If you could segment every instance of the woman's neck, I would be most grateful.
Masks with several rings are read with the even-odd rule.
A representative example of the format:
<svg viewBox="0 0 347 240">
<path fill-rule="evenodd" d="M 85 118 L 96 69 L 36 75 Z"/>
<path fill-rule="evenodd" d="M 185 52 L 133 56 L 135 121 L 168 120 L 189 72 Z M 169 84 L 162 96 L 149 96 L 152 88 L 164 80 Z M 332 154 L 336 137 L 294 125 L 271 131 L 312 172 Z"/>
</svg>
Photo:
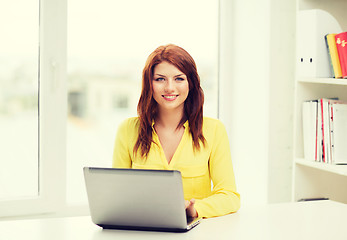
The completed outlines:
<svg viewBox="0 0 347 240">
<path fill-rule="evenodd" d="M 179 110 L 181 111 L 159 111 L 155 124 L 162 126 L 160 127 L 175 129 L 177 128 L 183 116 L 183 110 Z"/>
</svg>

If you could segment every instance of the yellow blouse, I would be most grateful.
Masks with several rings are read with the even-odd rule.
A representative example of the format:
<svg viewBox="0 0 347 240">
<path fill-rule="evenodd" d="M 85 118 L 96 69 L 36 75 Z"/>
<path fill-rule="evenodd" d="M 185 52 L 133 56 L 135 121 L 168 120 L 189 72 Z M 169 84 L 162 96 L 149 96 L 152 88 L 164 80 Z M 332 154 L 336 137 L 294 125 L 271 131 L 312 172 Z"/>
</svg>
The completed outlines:
<svg viewBox="0 0 347 240">
<path fill-rule="evenodd" d="M 113 167 L 118 168 L 154 169 L 175 170 L 179 170 L 182 176 L 184 195 L 185 200 L 196 198 L 195 207 L 200 217 L 213 217 L 235 212 L 240 208 L 240 195 L 236 192 L 236 188 L 232 163 L 228 138 L 224 125 L 218 120 L 210 118 L 204 117 L 203 122 L 203 134 L 206 140 L 205 148 L 201 143 L 201 149 L 194 152 L 192 138 L 189 129 L 188 121 L 184 123 L 185 130 L 182 138 L 169 164 L 168 163 L 158 137 L 154 129 L 152 135 L 153 139 L 156 144 L 152 143 L 147 159 L 143 159 L 140 154 L 133 154 L 133 148 L 137 140 L 139 123 L 138 117 L 126 119 L 119 127 L 115 142 L 113 158 Z"/>
</svg>

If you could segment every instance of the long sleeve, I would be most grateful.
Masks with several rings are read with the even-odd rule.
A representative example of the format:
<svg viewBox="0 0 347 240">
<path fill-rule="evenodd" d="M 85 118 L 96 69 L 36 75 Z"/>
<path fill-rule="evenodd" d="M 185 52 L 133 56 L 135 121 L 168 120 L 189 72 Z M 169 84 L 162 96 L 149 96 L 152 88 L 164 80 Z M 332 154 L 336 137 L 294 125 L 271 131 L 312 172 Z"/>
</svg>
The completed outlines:
<svg viewBox="0 0 347 240">
<path fill-rule="evenodd" d="M 196 199 L 195 207 L 199 215 L 203 217 L 212 217 L 224 215 L 229 213 L 236 212 L 240 207 L 240 195 L 236 191 L 236 187 L 231 157 L 228 137 L 224 126 L 219 120 L 215 130 L 214 142 L 213 140 L 209 163 L 209 168 L 211 179 L 213 183 L 213 187 L 211 195 L 205 199 Z"/>
</svg>

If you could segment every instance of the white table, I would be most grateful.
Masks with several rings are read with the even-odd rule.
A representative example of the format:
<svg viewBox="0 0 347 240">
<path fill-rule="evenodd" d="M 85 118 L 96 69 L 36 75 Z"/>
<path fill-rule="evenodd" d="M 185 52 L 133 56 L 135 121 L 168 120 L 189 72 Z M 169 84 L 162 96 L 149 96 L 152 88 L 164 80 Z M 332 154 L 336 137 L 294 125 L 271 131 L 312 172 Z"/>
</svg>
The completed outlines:
<svg viewBox="0 0 347 240">
<path fill-rule="evenodd" d="M 119 239 L 124 240 L 134 239 L 149 240 L 168 240 L 172 239 L 179 240 L 202 240 L 206 239 L 210 240 L 255 239 L 274 239 L 278 240 L 291 239 L 295 240 L 299 239 L 310 240 L 308 239 L 323 240 L 347 240 L 347 205 L 331 201 L 317 201 L 311 202 L 272 204 L 254 207 L 249 207 L 243 206 L 238 213 L 216 218 L 205 219 L 197 227 L 186 233 L 145 232 L 141 231 L 103 230 L 92 223 L 90 217 L 48 218 L 44 219 L 0 221 L 0 240 L 7 240 L 111 240 L 115 240 Z"/>
</svg>

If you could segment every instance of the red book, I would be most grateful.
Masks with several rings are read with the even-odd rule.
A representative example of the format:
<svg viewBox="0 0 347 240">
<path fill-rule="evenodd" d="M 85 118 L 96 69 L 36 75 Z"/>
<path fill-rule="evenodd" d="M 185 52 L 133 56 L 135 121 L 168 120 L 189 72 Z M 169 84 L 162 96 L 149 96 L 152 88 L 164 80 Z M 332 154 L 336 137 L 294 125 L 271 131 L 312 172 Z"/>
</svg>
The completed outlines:
<svg viewBox="0 0 347 240">
<path fill-rule="evenodd" d="M 343 78 L 347 78 L 347 32 L 341 32 L 343 33 L 336 34 L 335 38 L 336 42 L 337 51 L 338 53 L 341 67 L 342 75 Z"/>
</svg>

